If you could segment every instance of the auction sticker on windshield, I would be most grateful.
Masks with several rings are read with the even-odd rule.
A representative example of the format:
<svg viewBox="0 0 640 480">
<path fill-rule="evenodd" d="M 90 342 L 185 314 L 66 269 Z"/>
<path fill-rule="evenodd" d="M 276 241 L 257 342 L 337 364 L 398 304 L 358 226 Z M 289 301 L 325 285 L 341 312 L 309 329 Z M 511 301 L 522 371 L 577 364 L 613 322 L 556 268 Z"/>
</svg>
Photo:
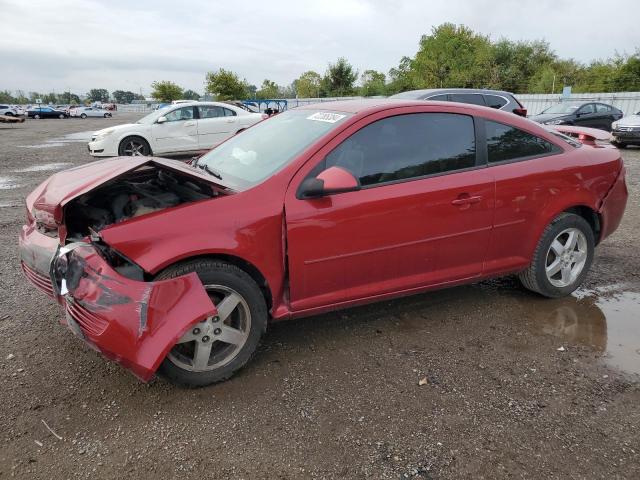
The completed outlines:
<svg viewBox="0 0 640 480">
<path fill-rule="evenodd" d="M 330 123 L 334 123 L 340 120 L 346 116 L 346 115 L 339 114 L 327 112 L 317 112 L 306 118 L 312 120 L 326 122 Z"/>
</svg>

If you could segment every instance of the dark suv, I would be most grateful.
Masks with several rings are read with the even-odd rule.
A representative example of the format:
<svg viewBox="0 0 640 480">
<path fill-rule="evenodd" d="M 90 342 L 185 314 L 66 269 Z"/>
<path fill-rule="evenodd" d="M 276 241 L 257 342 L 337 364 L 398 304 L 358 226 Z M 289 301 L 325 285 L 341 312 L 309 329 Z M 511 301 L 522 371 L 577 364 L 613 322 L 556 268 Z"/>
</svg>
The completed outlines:
<svg viewBox="0 0 640 480">
<path fill-rule="evenodd" d="M 513 113 L 520 116 L 526 117 L 527 111 L 521 103 L 515 98 L 513 94 L 505 91 L 482 89 L 450 88 L 444 89 L 428 89 L 407 91 L 388 97 L 394 99 L 446 101 L 480 105 L 502 110 Z"/>
</svg>

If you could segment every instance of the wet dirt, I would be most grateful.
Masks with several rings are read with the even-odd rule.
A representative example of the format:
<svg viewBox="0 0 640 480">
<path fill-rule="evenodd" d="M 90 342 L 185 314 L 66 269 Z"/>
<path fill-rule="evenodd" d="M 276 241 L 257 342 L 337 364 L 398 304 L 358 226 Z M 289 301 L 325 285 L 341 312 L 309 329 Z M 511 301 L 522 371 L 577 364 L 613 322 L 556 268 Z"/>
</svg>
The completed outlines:
<svg viewBox="0 0 640 480">
<path fill-rule="evenodd" d="M 17 260 L 16 239 L 24 217 L 24 197 L 61 164 L 79 165 L 91 161 L 83 141 L 60 142 L 61 137 L 86 135 L 88 124 L 74 119 L 29 121 L 0 132 L 1 177 L 16 187 L 0 191 L 0 478 L 49 479 L 56 478 L 242 478 L 246 479 L 349 478 L 420 478 L 424 479 L 493 478 L 640 479 L 640 178 L 640 148 L 623 151 L 628 171 L 629 205 L 620 229 L 597 249 L 594 264 L 583 288 L 568 298 L 545 300 L 522 289 L 512 277 L 400 299 L 271 326 L 253 362 L 229 382 L 200 390 L 182 390 L 157 379 L 146 386 L 116 365 L 106 361 L 59 325 L 60 308 L 23 280 Z M 91 123 L 97 129 L 138 119 L 136 115 L 121 114 Z M 43 145 L 52 140 L 64 145 L 55 148 L 23 149 L 17 145 Z"/>
</svg>

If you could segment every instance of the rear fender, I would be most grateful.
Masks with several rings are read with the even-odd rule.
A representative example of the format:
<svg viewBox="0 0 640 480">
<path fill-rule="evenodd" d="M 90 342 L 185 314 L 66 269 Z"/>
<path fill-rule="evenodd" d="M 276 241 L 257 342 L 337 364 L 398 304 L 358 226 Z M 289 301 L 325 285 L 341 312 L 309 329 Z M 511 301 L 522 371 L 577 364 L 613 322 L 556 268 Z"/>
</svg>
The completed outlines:
<svg viewBox="0 0 640 480">
<path fill-rule="evenodd" d="M 194 324 L 215 315 L 217 311 L 196 273 L 192 273 L 171 279 L 152 282 L 135 281 L 120 275 L 100 256 L 92 245 L 84 243 L 74 243 L 60 249 L 53 264 L 54 284 L 64 301 L 66 309 L 66 323 L 72 331 L 109 358 L 119 363 L 144 381 L 148 381 L 180 337 Z"/>
</svg>

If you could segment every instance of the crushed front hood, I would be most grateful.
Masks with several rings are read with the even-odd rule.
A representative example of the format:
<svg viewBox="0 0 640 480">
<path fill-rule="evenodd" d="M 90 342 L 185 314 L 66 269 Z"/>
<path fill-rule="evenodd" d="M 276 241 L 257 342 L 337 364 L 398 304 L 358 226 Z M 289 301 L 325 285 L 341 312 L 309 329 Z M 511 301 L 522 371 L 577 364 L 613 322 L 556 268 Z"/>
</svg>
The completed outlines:
<svg viewBox="0 0 640 480">
<path fill-rule="evenodd" d="M 101 185 L 122 175 L 145 165 L 154 165 L 180 172 L 211 183 L 215 183 L 211 176 L 179 161 L 153 157 L 117 157 L 94 162 L 57 173 L 53 175 L 39 186 L 27 197 L 26 201 L 29 212 L 36 210 L 50 215 L 57 224 L 61 223 L 63 207 L 71 200 L 92 190 Z"/>
</svg>

